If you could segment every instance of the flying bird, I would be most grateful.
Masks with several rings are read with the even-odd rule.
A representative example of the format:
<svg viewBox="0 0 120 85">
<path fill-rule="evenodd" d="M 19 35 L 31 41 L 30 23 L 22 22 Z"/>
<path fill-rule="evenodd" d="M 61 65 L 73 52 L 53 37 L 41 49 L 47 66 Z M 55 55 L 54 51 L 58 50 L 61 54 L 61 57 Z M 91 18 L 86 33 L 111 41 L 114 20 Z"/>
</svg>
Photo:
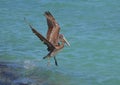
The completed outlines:
<svg viewBox="0 0 120 85">
<path fill-rule="evenodd" d="M 46 45 L 47 45 L 47 49 L 49 53 L 44 57 L 42 58 L 44 59 L 48 58 L 49 60 L 52 56 L 53 57 L 55 61 L 55 65 L 58 66 L 57 60 L 55 56 L 56 56 L 56 55 L 60 50 L 64 48 L 65 42 L 69 47 L 70 45 L 68 41 L 67 41 L 63 34 L 60 34 L 60 26 L 59 25 L 53 16 L 49 11 L 46 11 L 44 14 L 46 18 L 48 27 L 48 32 L 47 30 L 46 38 L 40 33 L 30 24 L 29 25 L 33 33 Z"/>
</svg>

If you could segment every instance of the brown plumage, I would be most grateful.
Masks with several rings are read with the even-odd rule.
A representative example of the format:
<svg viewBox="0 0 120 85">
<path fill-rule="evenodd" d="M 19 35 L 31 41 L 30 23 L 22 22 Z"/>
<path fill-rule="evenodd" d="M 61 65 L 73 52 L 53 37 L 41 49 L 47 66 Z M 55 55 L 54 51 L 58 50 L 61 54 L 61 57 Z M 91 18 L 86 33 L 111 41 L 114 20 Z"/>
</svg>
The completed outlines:
<svg viewBox="0 0 120 85">
<path fill-rule="evenodd" d="M 60 29 L 59 25 L 56 21 L 52 14 L 48 11 L 44 13 L 45 16 L 47 21 L 48 29 L 47 33 L 46 38 L 40 34 L 36 29 L 35 31 L 35 27 L 34 29 L 30 23 L 29 25 L 35 35 L 42 41 L 43 41 L 44 44 L 47 45 L 48 48 L 46 49 L 50 52 L 44 57 L 43 58 L 43 59 L 47 58 L 54 57 L 56 67 L 58 65 L 57 62 L 55 55 L 63 48 L 65 43 L 68 45 L 70 45 L 62 34 L 59 34 Z"/>
</svg>

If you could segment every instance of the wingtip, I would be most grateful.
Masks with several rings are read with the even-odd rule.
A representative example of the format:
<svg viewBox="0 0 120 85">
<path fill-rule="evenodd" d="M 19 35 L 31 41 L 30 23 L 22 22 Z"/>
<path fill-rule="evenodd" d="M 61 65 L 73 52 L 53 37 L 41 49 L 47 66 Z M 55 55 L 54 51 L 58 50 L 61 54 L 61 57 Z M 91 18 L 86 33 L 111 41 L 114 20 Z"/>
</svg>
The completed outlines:
<svg viewBox="0 0 120 85">
<path fill-rule="evenodd" d="M 34 33 L 35 31 L 35 30 L 30 23 L 29 26 Z"/>
<path fill-rule="evenodd" d="M 48 16 L 48 11 L 45 11 L 43 15 L 46 16 Z"/>
<path fill-rule="evenodd" d="M 53 15 L 49 12 L 51 11 L 45 11 L 44 14 L 47 15 Z"/>
<path fill-rule="evenodd" d="M 28 24 L 31 29 L 33 29 L 32 25 L 30 24 Z"/>
<path fill-rule="evenodd" d="M 33 28 L 31 24 L 26 20 L 26 17 L 24 17 L 24 21 L 28 24 L 31 29 Z"/>
<path fill-rule="evenodd" d="M 32 30 L 33 29 L 32 25 L 29 24 L 29 26 Z"/>
<path fill-rule="evenodd" d="M 43 13 L 47 15 L 49 11 L 46 11 Z"/>
</svg>

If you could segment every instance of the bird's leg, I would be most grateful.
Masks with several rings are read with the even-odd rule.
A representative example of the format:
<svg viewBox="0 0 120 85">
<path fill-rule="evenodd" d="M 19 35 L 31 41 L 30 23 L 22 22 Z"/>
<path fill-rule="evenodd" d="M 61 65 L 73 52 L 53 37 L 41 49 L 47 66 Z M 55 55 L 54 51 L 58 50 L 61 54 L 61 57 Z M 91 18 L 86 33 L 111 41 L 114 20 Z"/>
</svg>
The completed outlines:
<svg viewBox="0 0 120 85">
<path fill-rule="evenodd" d="M 55 56 L 54 55 L 55 65 L 58 66 L 57 60 Z"/>
<path fill-rule="evenodd" d="M 50 64 L 50 57 L 48 57 L 48 62 L 47 66 L 51 65 Z"/>
</svg>

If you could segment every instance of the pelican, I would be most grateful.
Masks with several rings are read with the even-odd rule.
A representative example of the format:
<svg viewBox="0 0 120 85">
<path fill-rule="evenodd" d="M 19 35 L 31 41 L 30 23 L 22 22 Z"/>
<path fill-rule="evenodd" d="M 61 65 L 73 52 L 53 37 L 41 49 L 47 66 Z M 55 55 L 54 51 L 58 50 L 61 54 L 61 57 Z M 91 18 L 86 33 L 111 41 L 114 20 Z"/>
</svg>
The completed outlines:
<svg viewBox="0 0 120 85">
<path fill-rule="evenodd" d="M 33 33 L 46 45 L 47 45 L 48 48 L 47 49 L 49 53 L 44 57 L 42 58 L 44 59 L 48 58 L 49 60 L 52 56 L 53 57 L 55 61 L 55 65 L 58 66 L 57 60 L 55 56 L 56 56 L 56 55 L 60 50 L 64 48 L 65 43 L 69 46 L 70 46 L 69 42 L 67 40 L 64 36 L 64 35 L 59 33 L 60 31 L 60 27 L 58 23 L 56 21 L 52 14 L 48 11 L 47 10 L 44 14 L 44 15 L 46 18 L 47 23 L 48 27 L 48 32 L 47 30 L 46 38 L 40 33 L 30 24 L 29 25 Z"/>
</svg>

